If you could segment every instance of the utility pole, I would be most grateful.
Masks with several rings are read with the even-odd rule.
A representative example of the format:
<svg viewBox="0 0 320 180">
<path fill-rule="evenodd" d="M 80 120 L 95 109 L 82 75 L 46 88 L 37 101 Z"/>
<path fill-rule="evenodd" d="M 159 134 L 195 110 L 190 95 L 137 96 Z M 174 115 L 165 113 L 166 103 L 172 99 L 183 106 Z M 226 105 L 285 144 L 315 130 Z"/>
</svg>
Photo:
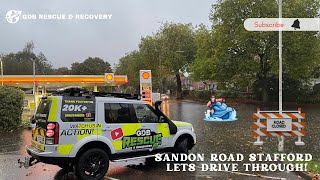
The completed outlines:
<svg viewBox="0 0 320 180">
<path fill-rule="evenodd" d="M 282 105 L 282 30 L 280 27 L 279 32 L 279 113 L 282 113 L 283 108 Z M 284 150 L 284 136 L 278 136 L 279 143 L 278 147 L 278 151 L 281 152 L 285 151 Z M 278 0 L 279 12 L 279 22 L 281 25 L 282 21 L 282 0 Z"/>
</svg>

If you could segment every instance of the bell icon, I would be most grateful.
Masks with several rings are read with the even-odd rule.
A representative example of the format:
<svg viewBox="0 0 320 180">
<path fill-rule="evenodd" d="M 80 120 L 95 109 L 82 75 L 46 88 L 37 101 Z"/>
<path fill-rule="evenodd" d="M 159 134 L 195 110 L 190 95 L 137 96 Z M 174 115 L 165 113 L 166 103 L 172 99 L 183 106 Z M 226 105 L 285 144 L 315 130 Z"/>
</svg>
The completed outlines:
<svg viewBox="0 0 320 180">
<path fill-rule="evenodd" d="M 300 29 L 300 21 L 297 19 L 296 19 L 291 27 L 293 27 L 296 31 L 296 29 Z"/>
</svg>

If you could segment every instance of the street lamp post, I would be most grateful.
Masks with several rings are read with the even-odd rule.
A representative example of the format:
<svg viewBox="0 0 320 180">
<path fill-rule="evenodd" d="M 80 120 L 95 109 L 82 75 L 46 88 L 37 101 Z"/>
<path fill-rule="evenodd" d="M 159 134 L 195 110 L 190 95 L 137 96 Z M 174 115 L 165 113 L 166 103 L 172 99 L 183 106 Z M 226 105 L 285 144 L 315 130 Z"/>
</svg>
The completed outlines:
<svg viewBox="0 0 320 180">
<path fill-rule="evenodd" d="M 35 116 L 37 106 L 36 95 L 36 86 L 35 71 L 35 57 L 31 58 L 30 58 L 33 63 L 33 82 L 34 80 L 33 87 L 34 101 L 34 114 Z"/>
<path fill-rule="evenodd" d="M 162 84 L 161 77 L 162 79 L 161 74 L 162 69 L 161 66 L 162 64 L 160 54 L 159 57 L 159 86 L 160 96 L 162 92 Z"/>
<path fill-rule="evenodd" d="M 181 70 L 177 70 L 179 71 L 174 73 L 178 73 L 178 75 L 176 75 L 178 79 L 179 76 L 180 82 L 180 88 L 183 88 L 182 87 L 180 76 L 180 73 L 179 73 L 180 71 Z M 183 50 L 178 50 L 176 51 L 175 52 L 175 53 L 180 54 L 181 52 L 182 56 L 185 51 Z M 180 89 L 177 87 L 177 98 L 179 98 L 178 93 L 179 91 L 183 89 Z M 181 91 L 180 93 L 182 93 Z"/>
<path fill-rule="evenodd" d="M 1 84 L 3 87 L 3 62 L 1 58 L 0 56 L 0 58 L 1 72 Z"/>
</svg>

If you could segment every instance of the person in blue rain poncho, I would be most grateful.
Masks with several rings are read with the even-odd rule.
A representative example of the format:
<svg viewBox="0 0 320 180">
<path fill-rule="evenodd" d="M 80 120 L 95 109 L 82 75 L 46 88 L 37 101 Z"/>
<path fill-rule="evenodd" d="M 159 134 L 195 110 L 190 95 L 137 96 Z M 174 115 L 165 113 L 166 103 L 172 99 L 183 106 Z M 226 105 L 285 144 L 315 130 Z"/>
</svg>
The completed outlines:
<svg viewBox="0 0 320 180">
<path fill-rule="evenodd" d="M 213 116 L 214 112 L 214 106 L 215 106 L 217 102 L 225 102 L 225 99 L 223 98 L 216 99 L 214 95 L 212 95 L 210 99 L 207 104 L 207 105 L 210 109 L 210 116 Z"/>
</svg>

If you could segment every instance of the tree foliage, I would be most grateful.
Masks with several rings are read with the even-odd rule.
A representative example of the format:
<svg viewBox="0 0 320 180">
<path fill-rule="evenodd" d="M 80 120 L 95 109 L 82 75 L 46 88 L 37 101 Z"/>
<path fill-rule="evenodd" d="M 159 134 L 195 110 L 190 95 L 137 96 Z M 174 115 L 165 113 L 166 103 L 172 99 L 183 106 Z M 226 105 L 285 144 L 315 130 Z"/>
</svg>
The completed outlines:
<svg viewBox="0 0 320 180">
<path fill-rule="evenodd" d="M 21 125 L 21 118 L 23 110 L 23 108 L 24 92 L 21 90 L 16 88 L 4 86 L 0 86 L 0 129 L 4 129 L 16 127 L 20 125 Z"/>
<path fill-rule="evenodd" d="M 161 46 L 160 53 L 161 59 L 163 59 L 163 64 L 167 71 L 168 72 L 172 72 L 176 76 L 177 90 L 177 99 L 182 99 L 182 88 L 180 76 L 180 73 L 186 72 L 189 68 L 190 64 L 192 64 L 194 60 L 195 56 L 195 40 L 193 28 L 191 24 L 187 24 L 177 23 L 176 24 L 170 23 L 165 23 L 160 29 L 157 35 L 159 37 Z"/>
<path fill-rule="evenodd" d="M 256 83 L 263 94 L 265 101 L 268 97 L 268 90 L 275 88 L 273 84 L 278 74 L 278 32 L 250 32 L 245 30 L 243 26 L 244 20 L 248 18 L 276 18 L 278 15 L 278 6 L 276 1 L 270 0 L 267 1 L 263 0 L 220 0 L 217 4 L 212 7 L 210 18 L 213 23 L 212 30 L 214 37 L 215 48 L 214 53 L 214 62 L 218 66 L 212 71 L 216 80 L 234 85 L 239 88 L 252 85 Z M 319 63 L 319 38 L 316 37 L 317 32 L 283 32 L 283 70 L 284 78 L 305 81 L 309 79 L 314 71 L 315 65 Z M 293 0 L 291 1 L 284 1 L 283 6 L 283 17 L 298 17 L 311 18 L 317 15 L 320 5 L 319 0 Z"/>
<path fill-rule="evenodd" d="M 145 64 L 141 57 L 140 53 L 136 51 L 132 51 L 134 52 L 129 53 L 125 56 L 120 59 L 115 73 L 118 74 L 126 74 L 129 80 L 129 84 L 127 85 L 134 87 L 136 91 L 133 93 L 138 93 L 139 85 L 139 70 L 144 68 L 148 69 Z"/>
<path fill-rule="evenodd" d="M 156 34 L 160 41 L 160 55 L 163 60 L 163 63 L 167 70 L 172 71 L 176 74 L 180 72 L 184 72 L 188 70 L 189 66 L 194 60 L 196 48 L 195 47 L 195 41 L 193 28 L 191 24 L 173 23 L 165 23 Z"/>
<path fill-rule="evenodd" d="M 60 68 L 53 69 L 53 74 L 56 75 L 70 75 L 71 74 L 71 70 L 69 68 L 65 67 L 58 67 Z"/>
<path fill-rule="evenodd" d="M 33 49 L 34 51 L 34 46 L 33 42 L 27 42 L 23 50 L 16 53 L 12 53 L 5 55 L 2 57 L 4 69 L 4 74 L 7 75 L 32 75 L 33 73 L 33 63 L 32 59 L 35 59 L 36 70 L 36 74 L 39 75 L 45 75 L 52 74 L 52 66 L 43 53 L 40 52 L 38 55 L 34 54 Z"/>
<path fill-rule="evenodd" d="M 129 82 L 137 87 L 139 74 L 139 70 L 146 69 L 150 69 L 152 72 L 153 84 L 156 89 L 170 84 L 169 79 L 170 75 L 175 75 L 177 78 L 177 86 L 178 98 L 181 98 L 181 88 L 180 73 L 184 72 L 188 69 L 190 64 L 194 61 L 195 51 L 195 41 L 193 28 L 191 24 L 173 23 L 164 23 L 160 29 L 154 35 L 141 38 L 139 45 L 139 50 L 128 54 L 125 57 L 121 58 L 116 72 L 120 72 L 128 75 Z"/>
<path fill-rule="evenodd" d="M 215 78 L 213 71 L 214 72 L 216 68 L 216 64 L 214 60 L 214 44 L 213 35 L 211 31 L 208 28 L 201 24 L 196 30 L 195 33 L 195 41 L 196 51 L 195 60 L 191 67 L 190 71 L 192 72 L 192 78 L 195 80 L 214 80 Z"/>
<path fill-rule="evenodd" d="M 84 62 L 80 63 L 81 62 L 76 62 L 71 65 L 71 74 L 76 75 L 101 75 L 105 73 L 112 72 L 111 66 L 108 62 L 103 60 L 103 59 L 97 57 L 91 58 L 93 57 L 88 57 Z"/>
</svg>

